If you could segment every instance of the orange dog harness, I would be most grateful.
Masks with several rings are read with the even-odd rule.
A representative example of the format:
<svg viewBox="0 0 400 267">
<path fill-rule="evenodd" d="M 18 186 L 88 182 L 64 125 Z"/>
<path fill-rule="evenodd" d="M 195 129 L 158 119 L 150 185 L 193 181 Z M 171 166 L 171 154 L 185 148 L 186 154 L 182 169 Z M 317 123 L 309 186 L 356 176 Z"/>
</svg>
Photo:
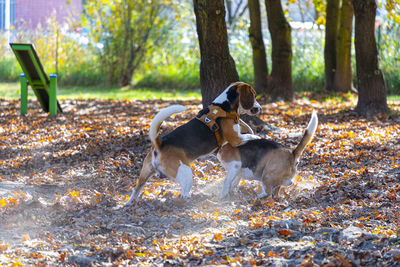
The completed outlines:
<svg viewBox="0 0 400 267">
<path fill-rule="evenodd" d="M 210 105 L 208 108 L 209 112 L 197 117 L 195 117 L 209 127 L 211 131 L 215 134 L 217 141 L 218 147 L 221 147 L 222 143 L 222 139 L 221 135 L 220 128 L 216 121 L 219 118 L 229 118 L 233 119 L 236 124 L 239 121 L 237 112 L 233 111 L 231 112 L 227 112 L 218 106 L 214 105 Z"/>
</svg>

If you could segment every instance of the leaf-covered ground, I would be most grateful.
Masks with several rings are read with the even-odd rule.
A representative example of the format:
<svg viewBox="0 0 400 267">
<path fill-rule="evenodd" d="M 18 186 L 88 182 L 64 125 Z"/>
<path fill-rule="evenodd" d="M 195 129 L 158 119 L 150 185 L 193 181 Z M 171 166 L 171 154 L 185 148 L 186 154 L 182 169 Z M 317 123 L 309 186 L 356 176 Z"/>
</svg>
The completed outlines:
<svg viewBox="0 0 400 267">
<path fill-rule="evenodd" d="M 141 200 L 132 208 L 118 209 L 127 201 L 149 147 L 147 132 L 152 118 L 160 109 L 173 103 L 185 104 L 190 109 L 164 123 L 163 130 L 168 131 L 190 119 L 200 108 L 200 101 L 133 101 L 63 100 L 61 104 L 65 112 L 52 119 L 40 111 L 37 102 L 31 102 L 28 116 L 20 116 L 17 101 L 0 100 L 0 265 L 108 265 L 194 265 L 225 264 L 235 266 L 270 265 L 292 266 L 296 265 L 353 266 L 394 266 L 400 264 L 400 120 L 395 116 L 368 121 L 357 116 L 350 110 L 355 106 L 354 98 L 348 96 L 323 101 L 309 100 L 303 96 L 291 104 L 281 103 L 263 105 L 261 118 L 281 130 L 275 133 L 261 132 L 262 136 L 273 139 L 291 147 L 296 145 L 308 122 L 312 109 L 318 110 L 320 123 L 315 137 L 304 153 L 294 187 L 274 198 L 255 200 L 260 188 L 257 182 L 243 181 L 235 194 L 225 201 L 218 200 L 224 174 L 222 167 L 212 155 L 192 165 L 195 177 L 191 200 L 188 204 L 180 198 L 179 187 L 173 181 L 152 177 L 145 187 Z M 391 103 L 392 112 L 399 113 L 400 103 Z"/>
</svg>

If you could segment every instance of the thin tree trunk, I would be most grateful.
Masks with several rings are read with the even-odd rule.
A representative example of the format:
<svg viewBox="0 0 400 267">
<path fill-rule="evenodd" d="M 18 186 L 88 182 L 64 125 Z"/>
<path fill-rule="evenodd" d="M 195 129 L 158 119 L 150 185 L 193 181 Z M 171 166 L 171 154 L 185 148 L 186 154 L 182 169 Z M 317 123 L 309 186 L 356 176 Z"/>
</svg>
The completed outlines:
<svg viewBox="0 0 400 267">
<path fill-rule="evenodd" d="M 291 66 L 292 55 L 291 42 L 291 29 L 285 17 L 280 0 L 265 0 L 268 18 L 268 24 L 272 42 L 272 67 L 271 76 L 268 82 L 268 90 L 273 100 L 283 99 L 284 100 L 291 101 L 293 98 L 292 71 Z"/>
<path fill-rule="evenodd" d="M 121 50 L 122 54 L 121 55 L 121 64 L 124 68 L 121 68 L 121 73 L 119 79 L 119 86 L 126 86 L 130 84 L 133 72 L 132 68 L 133 64 L 133 51 L 132 28 L 131 24 L 132 12 L 132 4 L 131 0 L 125 0 L 124 21 L 124 35 L 123 46 Z"/>
<path fill-rule="evenodd" d="M 232 0 L 225 0 L 227 13 L 227 20 L 230 27 L 233 21 L 233 17 L 232 13 L 233 15 L 232 4 Z"/>
<path fill-rule="evenodd" d="M 334 80 L 334 87 L 335 91 L 347 92 L 352 90 L 353 86 L 352 77 L 351 50 L 351 43 L 353 19 L 353 8 L 350 0 L 343 0 L 341 9 L 340 14 L 340 23 L 337 46 L 336 63 L 336 70 Z"/>
<path fill-rule="evenodd" d="M 249 38 L 252 46 L 253 54 L 254 80 L 255 90 L 259 93 L 267 93 L 267 82 L 268 70 L 266 54 L 262 33 L 262 29 L 260 9 L 260 5 L 259 0 L 248 0 L 248 6 L 250 15 L 250 19 Z"/>
<path fill-rule="evenodd" d="M 370 118 L 376 115 L 386 113 L 390 110 L 387 105 L 386 88 L 383 75 L 378 65 L 378 57 L 375 36 L 375 20 L 377 5 L 375 0 L 352 0 L 355 17 L 355 40 L 356 62 L 358 86 L 358 101 L 356 109 L 356 112 L 365 117 Z"/>
<path fill-rule="evenodd" d="M 336 45 L 338 30 L 338 22 L 339 4 L 340 0 L 327 0 L 326 20 L 325 41 L 324 53 L 325 69 L 325 90 L 334 90 L 334 79 L 336 68 Z"/>
<path fill-rule="evenodd" d="M 204 107 L 208 106 L 214 99 L 217 96 L 231 83 L 240 80 L 236 70 L 235 63 L 229 52 L 227 32 L 225 17 L 225 13 L 224 0 L 193 0 L 196 19 L 196 23 L 201 55 L 200 72 L 200 79 L 202 98 L 202 103 Z"/>
</svg>

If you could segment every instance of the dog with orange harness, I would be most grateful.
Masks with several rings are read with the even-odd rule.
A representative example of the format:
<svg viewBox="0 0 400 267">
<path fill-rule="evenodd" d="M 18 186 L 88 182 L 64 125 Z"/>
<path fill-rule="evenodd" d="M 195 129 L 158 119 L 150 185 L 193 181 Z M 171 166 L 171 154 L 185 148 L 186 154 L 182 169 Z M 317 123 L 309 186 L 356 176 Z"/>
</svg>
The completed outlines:
<svg viewBox="0 0 400 267">
<path fill-rule="evenodd" d="M 144 160 L 139 178 L 129 200 L 125 205 L 132 205 L 133 201 L 137 200 L 143 187 L 150 176 L 156 172 L 161 176 L 165 177 L 174 178 L 176 182 L 180 184 L 182 197 L 187 200 L 190 198 L 190 192 L 193 181 L 192 171 L 190 167 L 190 163 L 198 158 L 209 154 L 215 151 L 224 144 L 229 144 L 235 147 L 248 141 L 259 137 L 252 135 L 252 131 L 248 125 L 239 119 L 239 114 L 249 114 L 254 115 L 260 113 L 261 107 L 255 97 L 256 95 L 255 90 L 248 84 L 241 82 L 237 82 L 232 84 L 228 87 L 214 100 L 210 106 L 200 111 L 196 117 L 163 136 L 159 135 L 159 129 L 163 121 L 173 114 L 186 110 L 185 106 L 177 105 L 173 105 L 162 110 L 155 116 L 150 126 L 149 135 L 152 145 L 151 149 Z M 242 134 L 240 130 L 240 126 L 245 127 L 245 131 L 250 132 L 250 134 Z"/>
</svg>

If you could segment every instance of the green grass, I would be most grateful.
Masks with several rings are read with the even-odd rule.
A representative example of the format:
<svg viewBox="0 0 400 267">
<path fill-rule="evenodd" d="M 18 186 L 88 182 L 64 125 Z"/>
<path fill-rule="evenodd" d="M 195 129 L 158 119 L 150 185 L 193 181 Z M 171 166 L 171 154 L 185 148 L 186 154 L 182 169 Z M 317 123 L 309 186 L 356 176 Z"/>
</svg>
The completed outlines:
<svg viewBox="0 0 400 267">
<path fill-rule="evenodd" d="M 115 99 L 120 100 L 124 99 L 147 100 L 157 99 L 170 100 L 191 100 L 195 99 L 200 100 L 201 96 L 200 90 L 190 89 L 183 90 L 165 89 L 138 88 L 120 87 L 74 87 L 62 86 L 58 88 L 58 99 Z M 15 100 L 20 98 L 20 90 L 19 83 L 0 83 L 0 98 L 11 100 Z M 400 102 L 400 95 L 388 95 L 388 101 Z M 30 99 L 34 99 L 34 92 L 29 88 L 28 93 Z M 345 96 L 350 97 L 347 95 L 340 95 L 331 97 L 338 98 L 341 102 Z"/>
<path fill-rule="evenodd" d="M 398 95 L 392 95 L 387 97 L 388 101 L 393 101 L 400 102 L 400 96 Z"/>
<path fill-rule="evenodd" d="M 201 99 L 200 90 L 166 90 L 146 88 L 131 88 L 125 87 L 121 88 L 101 87 L 59 87 L 57 99 L 124 99 L 147 100 L 151 99 L 176 100 L 180 100 Z M 9 99 L 19 99 L 20 95 L 19 83 L 0 83 L 0 98 Z M 30 100 L 34 98 L 34 93 L 29 87 L 28 91 Z"/>
</svg>

